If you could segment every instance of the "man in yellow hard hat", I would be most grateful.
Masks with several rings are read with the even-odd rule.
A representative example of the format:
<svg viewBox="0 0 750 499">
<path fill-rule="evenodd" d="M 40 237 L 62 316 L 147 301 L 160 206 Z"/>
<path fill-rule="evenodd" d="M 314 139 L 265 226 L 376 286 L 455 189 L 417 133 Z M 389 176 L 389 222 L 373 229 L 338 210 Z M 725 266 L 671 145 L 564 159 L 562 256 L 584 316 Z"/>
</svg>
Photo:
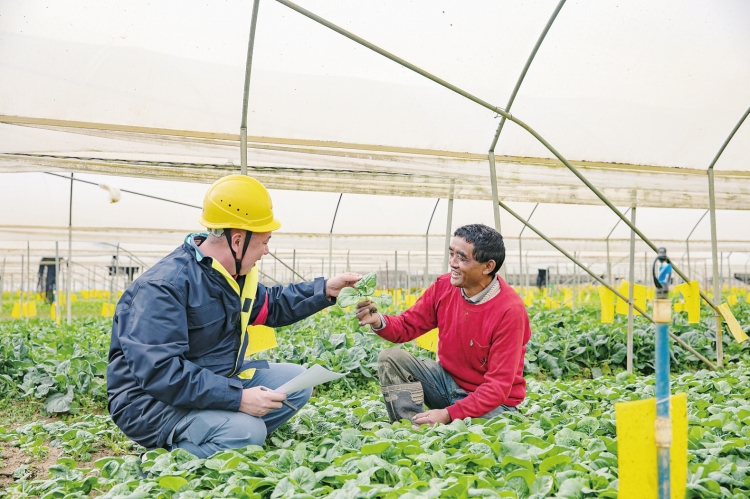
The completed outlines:
<svg viewBox="0 0 750 499">
<path fill-rule="evenodd" d="M 210 233 L 190 234 L 184 243 L 133 282 L 119 301 L 114 315 L 107 381 L 110 415 L 125 434 L 146 448 L 183 448 L 200 457 L 206 457 L 220 450 L 262 444 L 266 436 L 290 418 L 311 396 L 311 389 L 284 395 L 271 391 L 305 371 L 300 365 L 247 360 L 259 343 L 268 343 L 269 330 L 257 326 L 285 326 L 307 317 L 333 304 L 341 289 L 354 284 L 362 276 L 351 273 L 284 286 L 266 287 L 258 282 L 257 262 L 267 253 L 272 232 L 281 226 L 274 217 L 270 196 L 262 184 L 253 178 L 241 175 L 231 175 L 214 182 L 205 196 L 200 222 Z"/>
</svg>

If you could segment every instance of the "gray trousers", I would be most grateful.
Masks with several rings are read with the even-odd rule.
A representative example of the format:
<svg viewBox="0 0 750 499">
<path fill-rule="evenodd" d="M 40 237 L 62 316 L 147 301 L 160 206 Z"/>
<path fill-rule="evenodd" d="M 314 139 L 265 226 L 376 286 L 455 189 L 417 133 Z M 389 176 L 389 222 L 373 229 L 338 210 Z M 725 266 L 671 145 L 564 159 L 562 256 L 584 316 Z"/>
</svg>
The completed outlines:
<svg viewBox="0 0 750 499">
<path fill-rule="evenodd" d="M 291 418 L 296 413 L 285 405 L 280 408 L 273 410 L 262 417 L 255 417 L 245 413 L 225 410 L 193 410 L 180 420 L 172 431 L 167 442 L 167 449 L 184 448 L 199 458 L 206 458 L 217 452 L 227 449 L 241 448 L 250 445 L 263 445 L 266 436 Z M 283 363 L 270 363 L 268 369 L 258 369 L 252 379 L 242 381 L 244 388 L 263 386 L 273 389 L 277 388 L 291 379 L 304 372 L 305 368 L 299 365 Z M 312 388 L 288 394 L 287 400 L 299 408 L 305 405 L 311 396 Z"/>
<path fill-rule="evenodd" d="M 403 419 L 411 420 L 416 414 L 424 412 L 424 405 L 431 409 L 443 409 L 466 397 L 468 393 L 457 384 L 446 370 L 436 361 L 429 359 L 419 359 L 401 348 L 388 348 L 380 353 L 378 359 L 378 374 L 386 406 L 391 422 L 399 421 Z M 518 411 L 515 407 L 502 405 L 480 417 L 489 419 L 507 411 Z"/>
</svg>

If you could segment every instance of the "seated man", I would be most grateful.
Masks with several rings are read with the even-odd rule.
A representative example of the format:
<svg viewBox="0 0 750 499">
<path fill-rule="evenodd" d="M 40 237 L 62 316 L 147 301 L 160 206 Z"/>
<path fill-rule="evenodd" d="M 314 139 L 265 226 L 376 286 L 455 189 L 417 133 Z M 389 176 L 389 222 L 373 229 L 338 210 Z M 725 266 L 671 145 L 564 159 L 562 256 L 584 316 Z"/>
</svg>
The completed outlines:
<svg viewBox="0 0 750 499">
<path fill-rule="evenodd" d="M 357 304 L 357 316 L 361 325 L 369 324 L 378 335 L 394 343 L 408 342 L 435 328 L 439 328 L 438 343 L 438 361 L 416 358 L 405 350 L 394 348 L 385 349 L 378 357 L 379 379 L 391 422 L 407 418 L 416 424 L 448 423 L 456 418 L 475 417 L 491 418 L 507 410 L 514 410 L 525 399 L 526 385 L 523 375 L 526 346 L 531 334 L 528 317 L 522 298 L 496 273 L 504 261 L 505 251 L 502 236 L 493 229 L 481 224 L 473 224 L 456 229 L 450 248 L 450 273 L 440 276 L 411 308 L 397 316 L 383 316 L 370 301 Z M 423 413 L 425 403 L 430 410 Z"/>
<path fill-rule="evenodd" d="M 184 448 L 201 458 L 224 449 L 263 444 L 266 436 L 290 418 L 311 396 L 310 389 L 286 395 L 270 392 L 305 370 L 299 365 L 246 361 L 245 356 L 259 338 L 250 325 L 284 326 L 305 318 L 332 304 L 342 288 L 355 283 L 362 276 L 347 273 L 333 278 L 267 288 L 258 282 L 257 262 L 267 253 L 272 231 L 281 227 L 273 215 L 270 196 L 261 183 L 247 176 L 231 175 L 216 181 L 206 193 L 200 222 L 212 233 L 189 235 L 184 243 L 138 278 L 126 291 L 118 302 L 114 316 L 107 377 L 108 407 L 114 421 L 126 435 L 145 447 Z"/>
</svg>

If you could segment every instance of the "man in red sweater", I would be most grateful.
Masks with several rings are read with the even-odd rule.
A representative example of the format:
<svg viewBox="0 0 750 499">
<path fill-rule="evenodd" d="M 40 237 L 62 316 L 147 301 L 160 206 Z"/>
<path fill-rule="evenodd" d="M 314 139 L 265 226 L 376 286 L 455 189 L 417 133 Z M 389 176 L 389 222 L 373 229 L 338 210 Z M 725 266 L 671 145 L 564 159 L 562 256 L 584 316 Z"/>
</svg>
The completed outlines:
<svg viewBox="0 0 750 499">
<path fill-rule="evenodd" d="M 505 252 L 502 236 L 492 228 L 478 223 L 456 229 L 450 248 L 450 273 L 440 276 L 410 309 L 397 316 L 383 316 L 370 300 L 357 304 L 357 315 L 360 325 L 369 324 L 378 335 L 394 343 L 408 342 L 435 328 L 439 328 L 438 345 L 438 362 L 428 359 L 419 359 L 399 348 L 389 348 L 380 353 L 378 360 L 379 379 L 391 422 L 407 418 L 416 424 L 448 423 L 455 418 L 476 417 L 491 418 L 505 411 L 514 410 L 525 399 L 526 385 L 523 375 L 526 346 L 531 334 L 528 316 L 522 299 L 496 272 L 504 262 Z M 431 409 L 424 413 L 424 404 Z"/>
</svg>

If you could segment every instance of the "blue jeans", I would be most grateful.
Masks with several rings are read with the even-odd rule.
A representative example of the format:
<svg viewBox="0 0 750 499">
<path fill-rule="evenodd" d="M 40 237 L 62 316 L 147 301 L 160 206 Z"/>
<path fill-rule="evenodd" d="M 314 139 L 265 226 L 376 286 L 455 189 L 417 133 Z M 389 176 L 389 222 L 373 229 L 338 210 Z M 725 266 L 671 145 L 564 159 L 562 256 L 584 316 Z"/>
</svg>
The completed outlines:
<svg viewBox="0 0 750 499">
<path fill-rule="evenodd" d="M 167 448 L 183 448 L 200 458 L 205 458 L 221 450 L 245 447 L 249 445 L 263 445 L 267 434 L 272 432 L 288 420 L 294 415 L 294 411 L 283 404 L 282 407 L 271 411 L 262 417 L 251 416 L 245 413 L 222 410 L 193 410 L 178 422 L 167 441 Z M 244 388 L 263 386 L 274 389 L 305 371 L 304 367 L 295 364 L 277 363 L 270 363 L 268 369 L 257 369 L 252 379 L 242 381 Z M 287 400 L 299 408 L 307 403 L 312 393 L 312 388 L 289 394 Z"/>
<path fill-rule="evenodd" d="M 407 419 L 411 420 L 415 415 L 424 411 L 424 405 L 431 409 L 443 409 L 468 396 L 467 392 L 459 386 L 445 369 L 436 361 L 429 359 L 419 359 L 401 348 L 388 348 L 380 353 L 378 360 L 378 374 L 386 406 L 391 422 Z M 516 407 L 501 405 L 480 417 L 489 419 L 507 411 L 517 411 Z"/>
</svg>

